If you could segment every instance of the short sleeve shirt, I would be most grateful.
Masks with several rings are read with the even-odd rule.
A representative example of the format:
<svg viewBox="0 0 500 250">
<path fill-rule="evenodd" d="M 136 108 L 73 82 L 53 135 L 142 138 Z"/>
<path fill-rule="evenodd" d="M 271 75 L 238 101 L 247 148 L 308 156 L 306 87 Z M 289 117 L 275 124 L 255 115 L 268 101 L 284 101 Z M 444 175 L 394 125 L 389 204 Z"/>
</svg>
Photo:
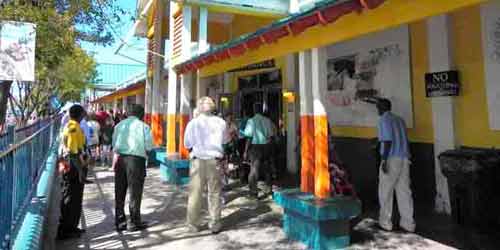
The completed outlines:
<svg viewBox="0 0 500 250">
<path fill-rule="evenodd" d="M 70 120 L 67 124 L 63 130 L 63 140 L 64 148 L 68 153 L 73 154 L 78 154 L 82 152 L 83 152 L 85 145 L 86 141 L 85 140 L 85 136 L 81 128 L 79 123 L 73 120 Z"/>
<path fill-rule="evenodd" d="M 397 116 L 390 112 L 385 112 L 380 118 L 378 125 L 378 138 L 380 142 L 391 142 L 391 148 L 388 157 L 394 157 L 409 158 L 410 156 L 405 122 L 401 117 Z M 384 151 L 384 145 L 385 144 L 381 143 L 380 154 L 382 155 Z"/>
<path fill-rule="evenodd" d="M 255 116 L 249 119 L 243 132 L 243 135 L 246 137 L 251 138 L 251 144 L 268 144 L 273 133 L 273 127 L 272 123 L 269 118 L 263 116 L 257 113 Z"/>
<path fill-rule="evenodd" d="M 153 147 L 151 130 L 149 126 L 134 116 L 130 116 L 130 117 L 120 122 L 115 128 L 112 138 L 112 143 L 114 152 L 124 155 L 129 155 L 141 157 L 148 159 L 147 155 L 149 151 L 151 151 Z"/>
</svg>

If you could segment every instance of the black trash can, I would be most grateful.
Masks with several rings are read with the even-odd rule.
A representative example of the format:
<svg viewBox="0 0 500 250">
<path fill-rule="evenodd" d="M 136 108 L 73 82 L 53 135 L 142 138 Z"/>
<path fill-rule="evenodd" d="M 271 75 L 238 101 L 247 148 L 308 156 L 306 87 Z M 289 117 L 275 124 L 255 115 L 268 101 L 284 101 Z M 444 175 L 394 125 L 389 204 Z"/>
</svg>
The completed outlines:
<svg viewBox="0 0 500 250">
<path fill-rule="evenodd" d="M 499 172 L 500 166 L 500 151 L 496 150 L 478 149 L 459 149 L 443 152 L 439 157 L 443 174 L 447 177 L 453 218 L 455 222 L 461 225 L 480 228 L 485 230 L 497 228 L 500 224 L 500 216 L 498 215 L 500 207 L 500 199 L 497 185 L 500 184 Z"/>
</svg>

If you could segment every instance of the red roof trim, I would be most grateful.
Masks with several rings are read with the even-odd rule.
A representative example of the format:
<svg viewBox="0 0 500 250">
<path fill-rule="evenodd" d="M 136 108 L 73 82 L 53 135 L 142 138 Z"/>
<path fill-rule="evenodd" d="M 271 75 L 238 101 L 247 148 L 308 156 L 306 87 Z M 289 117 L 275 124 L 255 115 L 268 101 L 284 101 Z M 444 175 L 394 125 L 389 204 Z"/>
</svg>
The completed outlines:
<svg viewBox="0 0 500 250">
<path fill-rule="evenodd" d="M 385 2 L 387 0 L 359 0 L 360 4 L 365 8 L 369 9 L 373 9 L 376 8 Z"/>
<path fill-rule="evenodd" d="M 353 0 L 348 2 L 342 3 L 341 4 L 329 7 L 321 11 L 321 15 L 323 18 L 327 23 L 331 23 L 337 20 L 341 17 L 345 15 L 349 14 L 355 11 L 361 11 L 363 8 L 359 1 L 360 0 Z"/>
<path fill-rule="evenodd" d="M 291 31 L 293 35 L 297 35 L 301 33 L 307 29 L 316 25 L 320 22 L 318 15 L 315 14 L 301 18 L 297 20 L 290 23 L 289 26 Z"/>
<path fill-rule="evenodd" d="M 280 39 L 281 38 L 286 36 L 290 34 L 290 33 L 288 30 L 287 26 L 281 26 L 281 27 L 268 31 L 261 35 L 266 43 L 273 43 Z"/>
<path fill-rule="evenodd" d="M 246 44 L 249 49 L 256 49 L 260 47 L 264 43 L 261 37 L 259 36 L 251 38 L 247 41 L 246 40 Z"/>
<path fill-rule="evenodd" d="M 229 53 L 232 57 L 235 57 L 243 55 L 246 51 L 245 45 L 244 44 L 241 44 L 237 45 L 228 49 Z"/>
<path fill-rule="evenodd" d="M 222 48 L 217 51 L 210 51 L 207 53 L 175 67 L 176 71 L 181 74 L 190 71 L 201 68 L 207 65 L 220 62 L 230 58 L 243 55 L 247 51 L 257 49 L 265 43 L 273 43 L 286 36 L 291 34 L 298 35 L 306 30 L 319 24 L 325 25 L 334 22 L 343 16 L 355 12 L 360 12 L 364 9 L 375 9 L 387 0 L 351 0 L 349 1 L 340 3 L 329 6 L 311 13 L 304 13 L 304 16 L 281 23 L 281 26 L 274 28 L 271 26 L 265 33 L 258 35 L 256 34 L 252 35 L 229 48 Z"/>
</svg>

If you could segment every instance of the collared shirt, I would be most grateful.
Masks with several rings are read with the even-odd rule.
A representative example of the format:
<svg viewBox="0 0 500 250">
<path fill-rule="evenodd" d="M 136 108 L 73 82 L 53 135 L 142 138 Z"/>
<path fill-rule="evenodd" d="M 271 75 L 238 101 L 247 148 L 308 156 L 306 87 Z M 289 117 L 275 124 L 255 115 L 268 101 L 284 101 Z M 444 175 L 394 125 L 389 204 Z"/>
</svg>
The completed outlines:
<svg viewBox="0 0 500 250">
<path fill-rule="evenodd" d="M 137 156 L 142 157 L 147 159 L 148 152 L 152 150 L 153 146 L 152 139 L 152 135 L 150 127 L 136 117 L 130 115 L 130 117 L 120 122 L 115 128 L 112 138 L 113 151 L 119 154 Z"/>
<path fill-rule="evenodd" d="M 380 142 L 391 142 L 391 148 L 388 157 L 395 157 L 408 158 L 410 157 L 409 146 L 407 137 L 406 126 L 404 120 L 400 117 L 390 112 L 385 112 L 380 118 L 378 125 L 378 138 Z M 384 150 L 384 145 L 385 144 L 381 143 L 380 154 L 383 155 Z"/>
<path fill-rule="evenodd" d="M 85 137 L 80 125 L 77 121 L 73 120 L 69 120 L 66 126 L 64 127 L 63 132 L 63 150 L 68 153 L 73 154 L 78 154 L 82 152 L 83 152 L 85 145 Z"/>
<path fill-rule="evenodd" d="M 90 143 L 93 131 L 92 130 L 88 125 L 88 123 L 86 119 L 82 119 L 80 123 L 80 126 L 85 136 L 86 142 L 86 144 L 88 144 Z"/>
<path fill-rule="evenodd" d="M 184 146 L 189 149 L 192 149 L 191 155 L 194 157 L 205 160 L 219 158 L 223 157 L 224 152 L 223 149 L 223 144 L 227 143 L 228 141 L 226 130 L 226 123 L 222 118 L 212 115 L 201 114 L 196 118 L 191 120 L 187 125 L 184 136 Z"/>
<path fill-rule="evenodd" d="M 270 142 L 270 138 L 274 135 L 273 129 L 273 125 L 270 119 L 260 114 L 255 114 L 252 118 L 248 120 L 245 128 L 242 134 L 246 137 L 251 138 L 251 144 L 267 144 Z"/>
</svg>

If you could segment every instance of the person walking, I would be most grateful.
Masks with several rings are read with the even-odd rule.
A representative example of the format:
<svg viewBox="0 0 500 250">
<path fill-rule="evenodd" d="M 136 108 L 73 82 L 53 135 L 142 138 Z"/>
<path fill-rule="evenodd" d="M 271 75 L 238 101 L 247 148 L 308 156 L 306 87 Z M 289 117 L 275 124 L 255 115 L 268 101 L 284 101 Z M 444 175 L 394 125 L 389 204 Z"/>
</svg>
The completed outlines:
<svg viewBox="0 0 500 250">
<path fill-rule="evenodd" d="M 258 199 L 258 188 L 257 186 L 259 178 L 259 172 L 262 168 L 263 163 L 268 164 L 270 160 L 272 150 L 271 149 L 271 137 L 274 135 L 272 121 L 263 115 L 262 107 L 262 103 L 254 103 L 254 116 L 248 120 L 245 128 L 242 134 L 249 139 L 250 145 L 248 151 L 248 157 L 250 161 L 250 173 L 248 178 L 250 193 L 250 197 L 254 199 Z M 266 182 L 268 189 L 265 193 L 265 195 L 272 193 L 271 178 L 272 170 L 269 166 L 265 171 Z M 247 152 L 244 152 L 244 158 L 247 159 Z"/>
<path fill-rule="evenodd" d="M 60 171 L 62 178 L 62 200 L 60 204 L 61 213 L 57 233 L 57 239 L 61 240 L 71 238 L 78 237 L 86 231 L 77 227 L 79 223 L 82 210 L 83 193 L 84 189 L 84 183 L 81 177 L 85 163 L 85 136 L 80 126 L 80 123 L 86 113 L 81 105 L 74 105 L 69 110 L 69 120 L 63 129 L 62 134 L 62 156 L 68 164 L 64 164 Z"/>
<path fill-rule="evenodd" d="M 396 192 L 397 201 L 399 212 L 401 216 L 399 227 L 408 232 L 415 232 L 415 223 L 413 217 L 413 203 L 412 192 L 410 188 L 410 154 L 405 122 L 402 118 L 396 115 L 391 112 L 391 102 L 386 99 L 379 99 L 376 104 L 380 118 L 378 125 L 378 138 L 381 146 L 380 153 L 382 159 L 379 174 L 379 202 L 380 206 L 379 223 L 381 228 L 388 231 L 392 230 L 392 214 L 394 191 Z"/>
<path fill-rule="evenodd" d="M 115 173 L 115 224 L 117 232 L 125 230 L 132 231 L 144 230 L 149 225 L 142 221 L 140 212 L 146 171 L 147 156 L 153 147 L 151 130 L 149 126 L 142 121 L 144 114 L 144 110 L 142 106 L 134 104 L 129 106 L 129 117 L 116 125 L 112 138 L 113 152 L 118 156 L 113 165 Z M 127 190 L 129 188 L 129 202 L 130 222 L 127 228 L 127 221 L 124 209 Z"/>
<path fill-rule="evenodd" d="M 191 150 L 192 160 L 190 170 L 189 196 L 187 210 L 187 223 L 188 227 L 191 232 L 198 232 L 200 229 L 200 214 L 202 198 L 202 193 L 206 188 L 208 191 L 208 208 L 210 216 L 209 228 L 213 234 L 220 233 L 222 226 L 220 221 L 221 213 L 221 191 L 222 187 L 221 178 L 221 166 L 224 155 L 223 144 L 227 143 L 226 132 L 226 122 L 221 118 L 213 115 L 215 108 L 215 102 L 209 97 L 201 97 L 198 103 L 198 108 L 199 115 L 187 124 L 184 137 L 184 146 Z"/>
</svg>

